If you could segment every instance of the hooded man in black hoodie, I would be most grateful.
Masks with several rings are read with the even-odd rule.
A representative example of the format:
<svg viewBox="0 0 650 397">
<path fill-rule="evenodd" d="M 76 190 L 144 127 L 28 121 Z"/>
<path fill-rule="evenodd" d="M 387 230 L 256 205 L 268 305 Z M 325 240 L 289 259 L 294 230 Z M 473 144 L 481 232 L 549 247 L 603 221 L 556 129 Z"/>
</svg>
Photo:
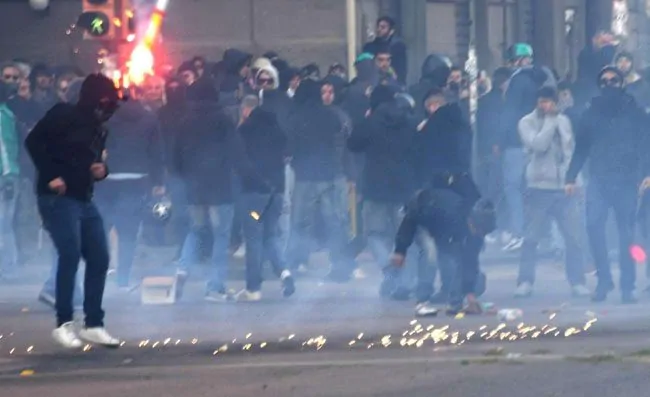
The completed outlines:
<svg viewBox="0 0 650 397">
<path fill-rule="evenodd" d="M 342 247 L 347 241 L 348 232 L 345 227 L 345 216 L 341 212 L 336 182 L 342 168 L 338 145 L 341 140 L 337 135 L 343 133 L 341 120 L 334 110 L 324 105 L 321 98 L 321 83 L 308 79 L 301 83 L 294 98 L 295 107 L 289 121 L 289 147 L 296 178 L 292 206 L 291 262 L 294 267 L 307 263 L 309 255 L 316 248 L 313 243 L 314 231 L 314 214 L 319 213 L 326 227 L 326 233 L 329 239 L 328 245 L 335 268 L 345 266 L 338 256 Z"/>
<path fill-rule="evenodd" d="M 261 299 L 262 265 L 265 258 L 270 261 L 277 276 L 281 279 L 283 296 L 290 297 L 295 290 L 293 277 L 286 267 L 284 252 L 280 242 L 279 221 L 282 211 L 285 180 L 285 160 L 287 145 L 287 137 L 279 126 L 275 114 L 269 110 L 259 106 L 259 99 L 254 96 L 246 96 L 242 103 L 242 121 L 238 130 L 237 142 L 242 146 L 238 154 L 238 172 L 241 178 L 241 191 L 240 204 L 243 211 L 243 228 L 246 247 L 246 288 L 237 295 L 237 301 L 256 301 Z"/>
<path fill-rule="evenodd" d="M 188 276 L 189 266 L 198 263 L 199 241 L 199 234 L 208 217 L 213 235 L 212 274 L 207 286 L 205 299 L 209 301 L 221 302 L 228 299 L 226 287 L 229 239 L 233 216 L 232 176 L 234 171 L 233 141 L 236 127 L 219 105 L 219 94 L 212 84 L 196 83 L 187 89 L 187 102 L 188 114 L 184 123 L 183 134 L 178 137 L 175 150 L 174 162 L 176 171 L 184 182 L 191 221 L 191 230 L 184 243 L 177 273 L 182 279 Z"/>
<path fill-rule="evenodd" d="M 428 94 L 432 89 L 443 89 L 447 84 L 451 71 L 451 62 L 448 58 L 435 54 L 431 54 L 424 61 L 421 68 L 421 78 L 419 82 L 409 88 L 409 92 L 415 101 L 415 115 L 421 120 L 427 117 L 427 113 L 424 104 Z"/>
<path fill-rule="evenodd" d="M 36 187 L 39 211 L 45 228 L 49 232 L 59 256 L 56 281 L 56 297 L 57 327 L 52 333 L 54 339 L 65 348 L 81 348 L 83 344 L 78 336 L 91 342 L 112 347 L 119 347 L 120 341 L 109 334 L 104 328 L 102 302 L 109 261 L 109 256 L 103 220 L 92 199 L 94 182 L 107 178 L 108 170 L 104 162 L 104 155 L 107 132 L 103 125 L 118 109 L 119 95 L 111 80 L 100 74 L 94 74 L 87 77 L 82 85 L 78 104 L 57 104 L 40 120 L 27 137 L 25 144 L 38 173 Z M 77 336 L 73 321 L 73 294 L 77 270 L 81 257 L 86 262 L 84 289 L 85 328 Z"/>
<path fill-rule="evenodd" d="M 218 63 L 215 69 L 216 83 L 220 96 L 221 105 L 224 107 L 232 106 L 239 103 L 241 99 L 246 93 L 246 88 L 245 86 L 250 74 L 250 66 L 253 55 L 237 49 L 229 49 L 224 52 L 222 61 Z"/>
<path fill-rule="evenodd" d="M 634 294 L 636 269 L 629 250 L 633 242 L 635 219 L 639 188 L 646 189 L 650 184 L 650 142 L 647 130 L 648 117 L 631 96 L 624 91 L 624 77 L 620 71 L 614 67 L 605 67 L 597 78 L 601 94 L 593 99 L 589 108 L 585 111 L 577 128 L 575 150 L 566 175 L 566 192 L 573 195 L 576 191 L 576 179 L 586 161 L 589 160 L 589 181 L 586 194 L 586 211 L 587 231 L 592 254 L 597 271 L 598 283 L 592 301 L 603 302 L 614 287 L 609 262 L 605 230 L 609 209 L 613 210 L 616 218 L 619 240 L 620 287 L 623 303 L 636 303 Z"/>
<path fill-rule="evenodd" d="M 114 226 L 118 235 L 117 285 L 121 288 L 128 288 L 130 273 L 136 250 L 138 232 L 144 216 L 143 207 L 147 198 L 152 195 L 159 196 L 164 194 L 163 181 L 164 166 L 163 161 L 163 148 L 159 125 L 154 113 L 146 109 L 139 100 L 131 100 L 120 107 L 107 126 L 112 133 L 107 141 L 106 149 L 113 165 L 111 172 L 105 183 L 97 188 L 97 202 L 105 221 L 107 232 Z"/>
</svg>

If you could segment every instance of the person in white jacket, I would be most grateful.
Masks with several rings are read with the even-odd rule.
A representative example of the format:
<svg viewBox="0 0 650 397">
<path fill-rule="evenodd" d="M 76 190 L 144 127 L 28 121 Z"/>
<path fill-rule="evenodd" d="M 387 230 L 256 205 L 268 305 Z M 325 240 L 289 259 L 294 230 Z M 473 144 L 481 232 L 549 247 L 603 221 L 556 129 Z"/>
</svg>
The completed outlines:
<svg viewBox="0 0 650 397">
<path fill-rule="evenodd" d="M 540 240 L 547 232 L 551 219 L 556 221 L 566 246 L 566 259 L 565 263 L 566 275 L 573 295 L 581 297 L 588 296 L 589 292 L 585 285 L 583 266 L 583 253 L 584 235 L 582 226 L 580 206 L 576 198 L 565 194 L 565 175 L 571 160 L 575 144 L 571 123 L 568 117 L 559 112 L 557 106 L 558 98 L 556 90 L 550 87 L 542 87 L 538 93 L 538 102 L 535 110 L 521 119 L 518 125 L 518 131 L 523 146 L 528 156 L 525 176 L 527 188 L 524 203 L 524 239 L 519 270 L 518 286 L 515 292 L 515 297 L 527 297 L 532 295 L 535 278 L 536 250 Z"/>
</svg>

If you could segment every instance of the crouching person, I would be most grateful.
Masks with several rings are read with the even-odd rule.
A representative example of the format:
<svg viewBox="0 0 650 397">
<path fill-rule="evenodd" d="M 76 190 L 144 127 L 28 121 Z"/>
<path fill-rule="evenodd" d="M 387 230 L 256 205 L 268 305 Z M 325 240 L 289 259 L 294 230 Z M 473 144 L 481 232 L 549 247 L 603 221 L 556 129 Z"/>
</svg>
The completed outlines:
<svg viewBox="0 0 650 397">
<path fill-rule="evenodd" d="M 471 207 L 467 207 L 467 200 L 460 194 L 450 189 L 430 187 L 418 192 L 407 206 L 406 214 L 399 227 L 390 266 L 385 271 L 389 273 L 404 266 L 407 249 L 413 242 L 419 226 L 424 229 L 434 238 L 439 254 L 444 253 L 454 260 L 455 270 L 449 296 L 447 314 L 454 315 L 461 312 L 468 314 L 479 314 L 483 311 L 477 299 L 484 288 L 484 281 L 479 271 L 479 255 L 482 248 L 484 237 L 495 229 L 496 223 L 494 205 L 489 201 L 481 198 Z M 416 315 L 433 315 L 438 312 L 427 302 L 420 302 L 416 308 Z"/>
</svg>

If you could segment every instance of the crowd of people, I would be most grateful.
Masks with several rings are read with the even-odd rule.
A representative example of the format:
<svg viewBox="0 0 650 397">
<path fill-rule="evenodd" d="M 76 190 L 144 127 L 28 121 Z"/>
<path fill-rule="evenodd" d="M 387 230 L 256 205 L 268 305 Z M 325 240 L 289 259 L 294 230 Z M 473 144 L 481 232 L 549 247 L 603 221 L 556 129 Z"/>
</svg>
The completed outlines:
<svg viewBox="0 0 650 397">
<path fill-rule="evenodd" d="M 485 241 L 522 254 L 515 296 L 524 298 L 533 294 L 537 246 L 558 230 L 565 249 L 567 279 L 574 297 L 590 296 L 585 279 L 585 263 L 590 253 L 599 279 L 592 300 L 604 301 L 613 287 L 604 229 L 610 207 L 617 218 L 622 302 L 634 303 L 635 269 L 630 253 L 638 207 L 638 193 L 650 184 L 650 153 L 647 131 L 650 88 L 634 67 L 633 55 L 618 49 L 610 33 L 600 31 L 580 57 L 577 81 L 562 80 L 552 69 L 535 64 L 531 45 L 519 42 L 508 49 L 507 64 L 478 81 L 479 100 L 475 126 L 471 124 L 469 75 L 443 57 L 431 54 L 424 62 L 420 81 L 408 88 L 406 46 L 395 33 L 395 23 L 389 16 L 378 19 L 376 40 L 366 44 L 356 60 L 354 80 L 348 81 L 346 67 L 335 62 L 323 75 L 316 64 L 295 68 L 274 51 L 257 58 L 241 49 L 227 49 L 217 64 L 197 56 L 166 77 L 149 77 L 142 86 L 120 89 L 100 73 L 86 76 L 73 68 L 51 68 L 18 60 L 2 64 L 0 92 L 0 145 L 2 250 L 0 272 L 16 268 L 22 260 L 13 222 L 23 179 L 35 181 L 38 212 L 57 252 L 51 274 L 38 298 L 58 311 L 54 340 L 67 347 L 81 347 L 80 338 L 112 347 L 120 342 L 105 330 L 101 305 L 109 262 L 107 235 L 112 228 L 117 232 L 116 285 L 121 291 L 131 291 L 135 284 L 131 272 L 140 230 L 152 201 L 170 198 L 174 208 L 169 227 L 179 238 L 176 275 L 181 281 L 189 277 L 194 265 L 209 253 L 211 270 L 204 299 L 213 302 L 262 300 L 263 265 L 268 261 L 279 280 L 285 298 L 296 293 L 295 275 L 308 269 L 310 254 L 323 248 L 330 252 L 329 280 L 341 283 L 364 275 L 354 260 L 366 247 L 385 272 L 379 295 L 396 300 L 415 298 L 417 315 L 437 313 L 436 304 L 447 304 L 449 313 L 481 313 L 478 298 L 486 288 L 485 275 L 480 272 L 478 258 Z M 228 288 L 228 255 L 245 247 L 246 287 L 233 295 Z M 77 334 L 71 319 L 75 307 L 85 308 L 85 327 Z M 87 264 L 83 285 L 75 278 L 80 258 Z M 414 242 L 415 255 L 406 255 Z M 585 201 L 579 192 L 586 185 Z"/>
</svg>

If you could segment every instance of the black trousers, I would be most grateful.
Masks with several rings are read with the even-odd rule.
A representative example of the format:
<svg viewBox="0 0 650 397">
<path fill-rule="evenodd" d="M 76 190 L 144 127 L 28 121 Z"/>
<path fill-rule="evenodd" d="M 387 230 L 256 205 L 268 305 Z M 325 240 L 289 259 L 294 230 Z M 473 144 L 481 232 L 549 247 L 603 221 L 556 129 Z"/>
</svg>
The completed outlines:
<svg viewBox="0 0 650 397">
<path fill-rule="evenodd" d="M 480 236 L 471 235 L 460 241 L 440 241 L 437 245 L 440 254 L 444 254 L 449 260 L 450 272 L 449 276 L 451 279 L 449 295 L 449 302 L 450 306 L 462 306 L 464 298 L 469 294 L 475 294 L 480 295 L 484 291 L 477 291 L 477 284 L 479 284 L 479 256 L 483 246 L 484 237 Z M 484 290 L 484 285 L 478 290 Z"/>
</svg>

